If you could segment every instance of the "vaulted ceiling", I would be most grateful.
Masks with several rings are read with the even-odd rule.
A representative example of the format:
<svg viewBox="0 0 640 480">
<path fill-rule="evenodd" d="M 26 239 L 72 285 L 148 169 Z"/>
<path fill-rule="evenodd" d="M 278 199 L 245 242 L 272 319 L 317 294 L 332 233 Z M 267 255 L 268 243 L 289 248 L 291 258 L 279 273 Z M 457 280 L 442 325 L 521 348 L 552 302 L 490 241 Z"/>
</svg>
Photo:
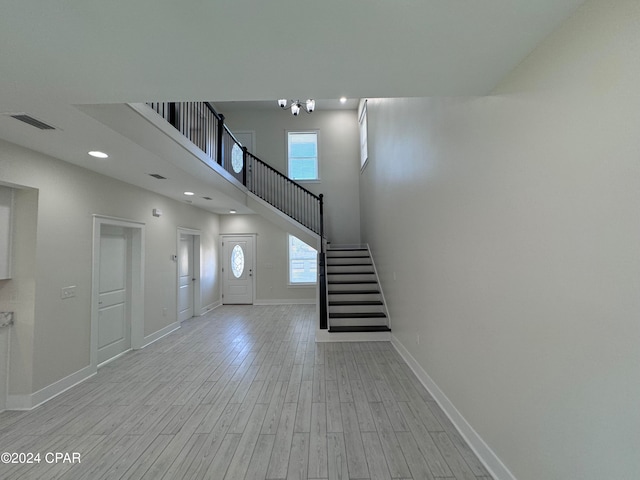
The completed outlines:
<svg viewBox="0 0 640 480">
<path fill-rule="evenodd" d="M 584 1 L 578 0 L 215 0 L 0 0 L 0 113 L 26 112 L 59 128 L 54 132 L 41 132 L 0 114 L 0 138 L 118 178 L 124 166 L 87 159 L 86 152 L 92 148 L 113 151 L 113 157 L 139 157 L 154 161 L 162 160 L 82 112 L 76 105 L 139 102 L 164 100 L 271 101 L 281 97 L 326 99 L 372 97 L 482 95 L 490 93 L 496 84 Z"/>
</svg>

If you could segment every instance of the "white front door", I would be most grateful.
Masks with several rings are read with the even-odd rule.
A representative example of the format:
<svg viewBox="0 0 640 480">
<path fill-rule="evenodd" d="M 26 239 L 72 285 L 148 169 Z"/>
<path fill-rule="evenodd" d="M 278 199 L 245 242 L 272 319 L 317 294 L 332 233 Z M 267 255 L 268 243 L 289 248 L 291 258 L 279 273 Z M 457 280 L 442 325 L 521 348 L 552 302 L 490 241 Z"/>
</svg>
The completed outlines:
<svg viewBox="0 0 640 480">
<path fill-rule="evenodd" d="M 100 231 L 99 283 L 98 294 L 98 365 L 109 360 L 131 348 L 131 332 L 130 299 L 129 287 L 131 275 L 131 232 L 127 228 L 102 224 Z"/>
<path fill-rule="evenodd" d="M 194 284 L 195 280 L 194 269 L 194 236 L 187 234 L 180 234 L 180 238 L 178 248 L 178 321 L 184 321 L 194 316 Z"/>
<path fill-rule="evenodd" d="M 254 274 L 254 236 L 223 236 L 223 304 L 253 304 Z"/>
</svg>

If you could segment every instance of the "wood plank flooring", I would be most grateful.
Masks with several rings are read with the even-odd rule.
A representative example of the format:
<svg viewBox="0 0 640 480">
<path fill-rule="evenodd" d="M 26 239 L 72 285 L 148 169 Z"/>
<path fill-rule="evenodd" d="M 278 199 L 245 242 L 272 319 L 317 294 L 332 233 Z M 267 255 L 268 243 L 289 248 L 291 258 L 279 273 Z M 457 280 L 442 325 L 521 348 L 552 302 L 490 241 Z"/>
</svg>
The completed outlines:
<svg viewBox="0 0 640 480">
<path fill-rule="evenodd" d="M 0 452 L 40 452 L 43 458 L 39 464 L 0 464 L 1 480 L 92 479 L 246 480 L 283 479 L 416 479 L 490 480 L 489 474 L 390 343 L 314 343 L 315 306 L 223 306 L 204 316 L 184 322 L 182 328 L 144 349 L 131 352 L 100 369 L 96 376 L 29 412 L 4 412 L 0 414 Z M 81 463 L 48 463 L 43 459 L 46 452 L 79 452 Z"/>
</svg>

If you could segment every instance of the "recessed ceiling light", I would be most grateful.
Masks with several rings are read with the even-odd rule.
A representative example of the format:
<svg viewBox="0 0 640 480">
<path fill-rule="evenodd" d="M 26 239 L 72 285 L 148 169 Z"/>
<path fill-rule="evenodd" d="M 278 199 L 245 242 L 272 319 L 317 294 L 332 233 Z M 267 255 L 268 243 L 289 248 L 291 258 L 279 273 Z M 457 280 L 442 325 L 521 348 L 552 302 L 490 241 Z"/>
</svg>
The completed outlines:
<svg viewBox="0 0 640 480">
<path fill-rule="evenodd" d="M 228 212 L 231 214 L 235 214 L 238 212 L 234 209 L 232 209 Z"/>
<path fill-rule="evenodd" d="M 189 196 L 193 196 L 194 194 L 194 192 L 186 191 L 185 190 L 184 195 Z"/>
<path fill-rule="evenodd" d="M 347 98 L 343 96 L 343 98 L 342 96 L 339 100 L 341 104 L 345 104 L 347 102 Z"/>
<path fill-rule="evenodd" d="M 94 157 L 99 158 L 108 158 L 108 156 L 106 153 L 99 151 L 89 151 L 88 154 Z"/>
</svg>

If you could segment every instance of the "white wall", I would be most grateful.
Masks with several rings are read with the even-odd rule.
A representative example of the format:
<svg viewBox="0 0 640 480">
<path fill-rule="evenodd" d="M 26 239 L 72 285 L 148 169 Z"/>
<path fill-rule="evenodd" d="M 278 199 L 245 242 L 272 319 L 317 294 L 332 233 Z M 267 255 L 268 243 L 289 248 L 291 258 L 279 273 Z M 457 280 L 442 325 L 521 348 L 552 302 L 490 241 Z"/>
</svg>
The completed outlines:
<svg viewBox="0 0 640 480">
<path fill-rule="evenodd" d="M 31 246 L 17 242 L 15 278 L 0 286 L 0 310 L 20 310 L 13 328 L 11 345 L 12 367 L 9 386 L 9 395 L 29 395 L 89 365 L 92 245 L 92 214 L 98 214 L 126 218 L 146 224 L 144 332 L 147 336 L 176 322 L 176 264 L 170 258 L 176 251 L 177 227 L 201 230 L 202 258 L 204 262 L 201 297 L 203 306 L 216 304 L 219 300 L 218 257 L 219 220 L 218 216 L 8 143 L 0 142 L 0 181 L 31 188 L 25 191 L 24 208 L 29 209 L 21 231 L 24 239 L 30 239 L 24 232 L 31 230 Z M 61 301 L 60 289 L 68 285 L 76 285 L 77 297 Z M 152 208 L 161 208 L 164 216 L 157 218 L 152 216 Z M 162 315 L 165 307 L 168 315 Z"/>
<path fill-rule="evenodd" d="M 359 134 L 357 118 L 357 112 L 349 110 L 324 111 L 318 110 L 310 115 L 304 114 L 295 118 L 288 112 L 281 111 L 274 100 L 274 110 L 243 110 L 222 112 L 226 117 L 225 121 L 232 131 L 255 131 L 255 155 L 282 173 L 287 175 L 286 130 L 319 130 L 320 182 L 299 182 L 306 188 L 316 195 L 323 193 L 325 197 L 325 234 L 332 243 L 360 243 L 358 175 L 359 167 Z"/>
<path fill-rule="evenodd" d="M 255 304 L 288 303 L 316 303 L 316 287 L 288 286 L 288 273 L 287 246 L 288 236 L 287 232 L 277 227 L 259 215 L 221 215 L 220 220 L 220 230 L 222 234 L 256 234 L 256 266 L 255 270 L 256 280 Z"/>
<path fill-rule="evenodd" d="M 391 313 L 393 334 L 518 480 L 640 479 L 640 408 L 640 169 L 640 62 L 640 3 L 627 0 L 590 2 L 534 52 L 497 90 L 496 95 L 484 98 L 369 100 L 369 163 L 361 178 L 362 235 L 371 245 Z"/>
</svg>

